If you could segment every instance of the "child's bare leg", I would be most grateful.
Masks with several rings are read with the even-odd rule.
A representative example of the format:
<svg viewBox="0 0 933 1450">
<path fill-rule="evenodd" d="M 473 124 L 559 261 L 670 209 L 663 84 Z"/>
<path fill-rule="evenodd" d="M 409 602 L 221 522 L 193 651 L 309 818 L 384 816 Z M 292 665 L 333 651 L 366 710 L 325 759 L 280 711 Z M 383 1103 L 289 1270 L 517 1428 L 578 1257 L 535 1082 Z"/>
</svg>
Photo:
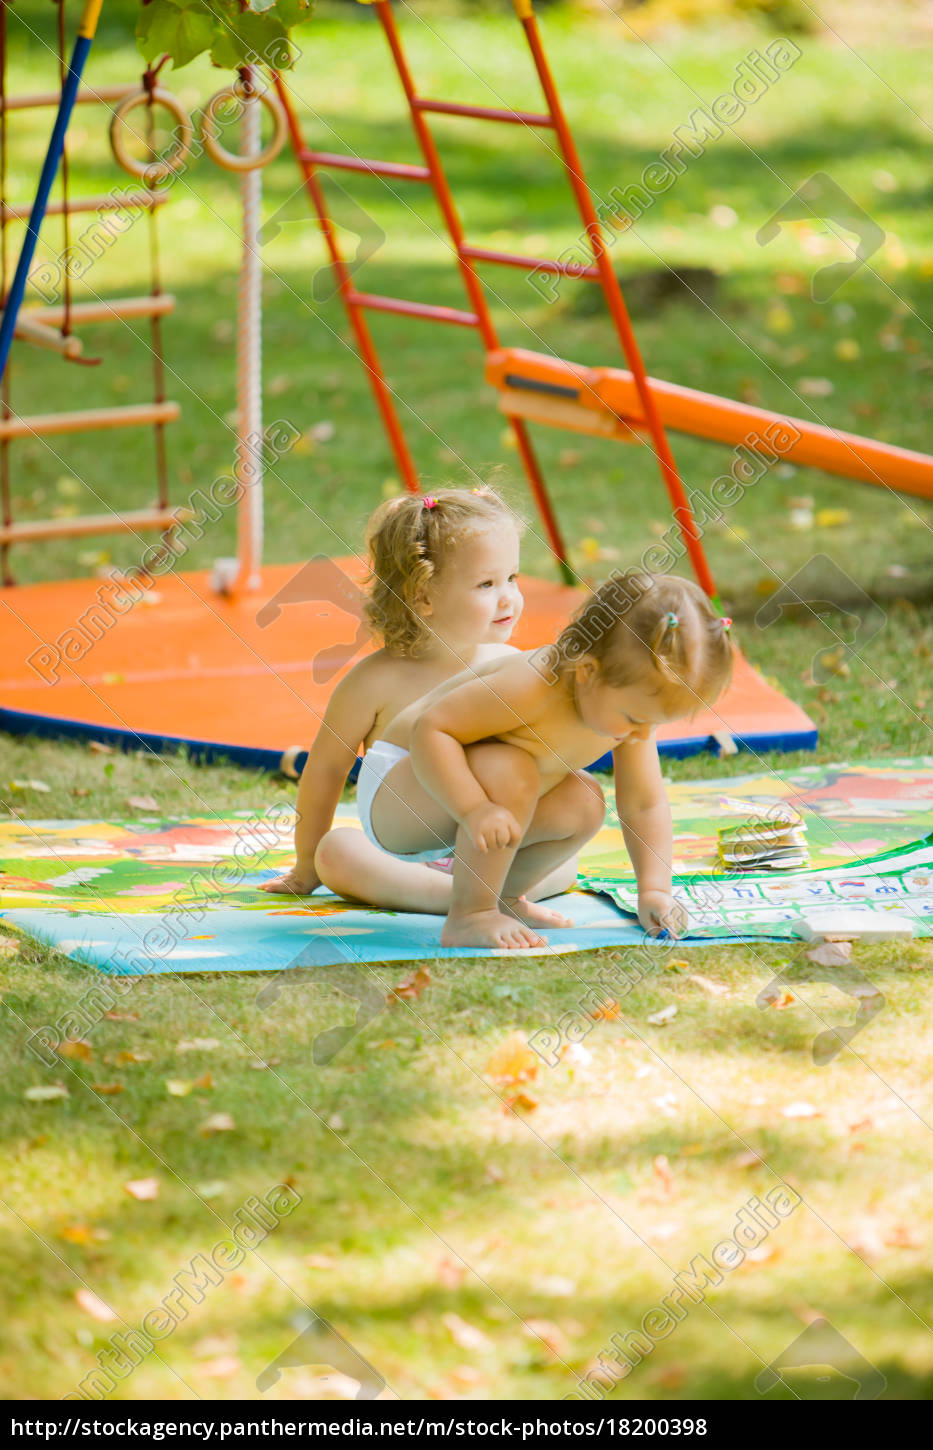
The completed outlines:
<svg viewBox="0 0 933 1450">
<path fill-rule="evenodd" d="M 323 883 L 336 894 L 387 909 L 441 915 L 446 915 L 451 902 L 452 884 L 450 876 L 433 869 L 425 863 L 404 862 L 375 846 L 361 831 L 350 828 L 336 828 L 327 833 L 319 843 L 315 859 L 315 868 Z"/>
<path fill-rule="evenodd" d="M 572 773 L 541 798 L 503 886 L 503 897 L 508 909 L 533 924 L 545 924 L 541 912 L 551 910 L 535 905 L 542 893 L 531 890 L 553 876 L 559 879 L 570 859 L 575 860 L 577 852 L 600 828 L 604 821 L 605 803 L 601 787 L 593 778 L 581 771 Z M 565 917 L 560 924 L 571 924 Z"/>
<path fill-rule="evenodd" d="M 500 899 L 503 885 L 516 854 L 516 846 L 480 851 L 460 826 L 456 838 L 452 901 L 441 939 L 443 946 L 487 946 L 493 948 L 525 948 L 546 945 L 546 939 L 503 909 Z M 467 746 L 468 765 L 490 801 L 511 811 L 524 835 L 537 807 L 540 778 L 536 761 L 522 749 L 498 741 Z"/>
<path fill-rule="evenodd" d="M 578 876 L 578 857 L 575 855 L 549 873 L 525 893 L 525 900 L 531 902 L 539 902 L 565 893 L 574 889 Z"/>
</svg>

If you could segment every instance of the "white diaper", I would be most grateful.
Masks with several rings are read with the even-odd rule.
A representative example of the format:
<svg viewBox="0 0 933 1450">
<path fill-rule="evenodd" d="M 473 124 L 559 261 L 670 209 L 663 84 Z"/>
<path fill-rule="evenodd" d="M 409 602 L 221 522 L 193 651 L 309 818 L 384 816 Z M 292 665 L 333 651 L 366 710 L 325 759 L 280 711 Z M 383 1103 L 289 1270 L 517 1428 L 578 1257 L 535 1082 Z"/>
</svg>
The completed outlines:
<svg viewBox="0 0 933 1450">
<path fill-rule="evenodd" d="M 381 850 L 386 850 L 374 833 L 371 820 L 372 804 L 375 796 L 390 770 L 398 763 L 408 757 L 409 750 L 378 739 L 365 752 L 357 780 L 357 801 L 359 817 L 365 834 L 370 841 Z M 400 860 L 410 862 L 432 862 L 451 856 L 451 846 L 440 844 L 434 848 L 416 853 L 386 852 Z"/>
</svg>

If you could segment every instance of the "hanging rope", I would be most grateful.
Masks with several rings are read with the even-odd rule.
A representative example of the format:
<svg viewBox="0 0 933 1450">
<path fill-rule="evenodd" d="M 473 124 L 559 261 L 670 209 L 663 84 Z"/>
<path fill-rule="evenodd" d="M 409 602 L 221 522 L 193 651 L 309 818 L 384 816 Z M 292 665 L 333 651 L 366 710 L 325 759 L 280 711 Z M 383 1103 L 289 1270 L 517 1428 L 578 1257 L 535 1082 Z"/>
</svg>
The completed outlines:
<svg viewBox="0 0 933 1450">
<path fill-rule="evenodd" d="M 165 403 L 165 369 L 162 342 L 162 317 L 154 311 L 150 319 L 150 336 L 153 365 L 154 403 Z M 150 296 L 160 296 L 162 291 L 159 239 L 158 206 L 149 205 L 148 229 L 150 268 Z M 154 426 L 154 438 L 158 505 L 164 508 L 168 506 L 168 483 L 165 432 L 165 423 L 157 422 Z M 143 89 L 148 97 L 147 116 L 147 147 L 151 161 L 156 158 L 154 110 L 157 70 L 147 69 L 143 78 Z M 145 175 L 145 184 L 150 191 L 156 190 L 157 182 L 150 169 Z"/>
<path fill-rule="evenodd" d="M 242 248 L 238 298 L 237 385 L 238 440 L 236 454 L 235 479 L 238 485 L 238 583 L 245 588 L 256 587 L 262 555 L 263 535 L 262 379 L 261 354 L 261 265 L 258 234 L 261 222 L 262 178 L 257 159 L 261 154 L 261 106 L 252 87 L 252 70 L 244 67 L 240 72 L 240 95 L 243 107 L 241 127 L 242 158 L 256 162 L 255 167 L 244 170 L 241 178 Z"/>
</svg>

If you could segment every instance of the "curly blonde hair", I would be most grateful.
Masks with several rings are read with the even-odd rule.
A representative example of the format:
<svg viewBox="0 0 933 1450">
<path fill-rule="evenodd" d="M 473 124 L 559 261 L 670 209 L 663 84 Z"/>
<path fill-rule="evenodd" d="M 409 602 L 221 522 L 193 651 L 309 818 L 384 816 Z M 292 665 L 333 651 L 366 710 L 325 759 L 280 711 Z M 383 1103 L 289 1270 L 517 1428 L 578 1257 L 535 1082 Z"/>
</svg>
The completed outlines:
<svg viewBox="0 0 933 1450">
<path fill-rule="evenodd" d="M 444 488 L 424 497 L 410 494 L 389 500 L 377 509 L 368 523 L 366 538 L 371 570 L 364 609 L 367 622 L 390 652 L 413 658 L 425 652 L 432 634 L 416 610 L 426 597 L 429 585 L 441 572 L 453 550 L 467 537 L 484 529 L 501 528 L 505 520 L 521 535 L 524 523 L 491 487 L 483 485 L 471 490 Z"/>
<path fill-rule="evenodd" d="M 692 714 L 703 705 L 711 705 L 731 681 L 735 648 L 731 636 L 731 621 L 720 617 L 699 585 L 674 575 L 655 575 L 636 568 L 614 574 L 590 596 L 552 646 L 550 665 L 557 677 L 568 678 L 577 662 L 587 656 L 597 662 L 601 678 L 610 686 L 638 685 L 660 698 L 664 707 Z"/>
</svg>

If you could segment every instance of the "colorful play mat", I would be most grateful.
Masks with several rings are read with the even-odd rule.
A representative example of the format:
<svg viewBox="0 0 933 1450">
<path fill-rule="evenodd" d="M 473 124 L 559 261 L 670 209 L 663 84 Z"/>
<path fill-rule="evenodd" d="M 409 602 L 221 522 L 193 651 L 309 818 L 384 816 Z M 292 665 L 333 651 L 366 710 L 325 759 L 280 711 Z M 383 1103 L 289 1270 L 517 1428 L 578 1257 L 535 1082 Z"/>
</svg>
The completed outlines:
<svg viewBox="0 0 933 1450">
<path fill-rule="evenodd" d="M 116 974 L 274 970 L 300 966 L 490 955 L 475 949 L 441 949 L 439 917 L 386 912 L 349 905 L 322 890 L 303 900 L 265 894 L 257 888 L 292 861 L 293 809 L 275 803 L 265 810 L 179 820 L 141 817 L 127 822 L 9 820 L 0 824 L 0 917 L 4 926 L 42 940 L 82 963 Z M 802 911 L 836 905 L 911 916 L 916 936 L 933 935 L 933 756 L 863 764 L 810 766 L 780 775 L 771 772 L 669 786 L 675 829 L 676 892 L 691 909 L 690 941 L 793 938 Z M 582 858 L 578 891 L 564 901 L 575 927 L 549 933 L 549 953 L 560 954 L 645 941 L 634 915 L 634 878 L 615 817 L 611 815 Z M 793 872 L 726 873 L 717 867 L 717 830 L 722 824 L 757 818 L 779 803 L 791 803 L 806 821 L 811 867 Z M 339 823 L 357 826 L 354 806 L 343 806 Z"/>
</svg>

